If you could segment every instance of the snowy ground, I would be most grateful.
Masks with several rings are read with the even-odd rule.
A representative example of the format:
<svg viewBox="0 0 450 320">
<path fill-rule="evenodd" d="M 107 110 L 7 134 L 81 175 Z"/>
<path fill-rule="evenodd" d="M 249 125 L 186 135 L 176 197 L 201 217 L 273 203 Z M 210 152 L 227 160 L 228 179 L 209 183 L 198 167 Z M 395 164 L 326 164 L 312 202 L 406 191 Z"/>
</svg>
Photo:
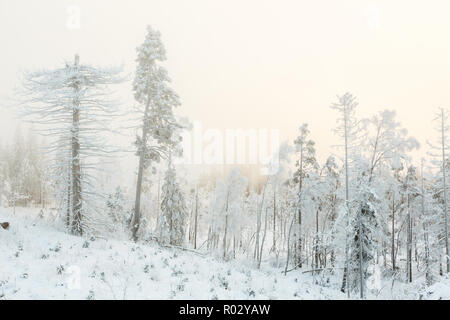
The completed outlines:
<svg viewBox="0 0 450 320">
<path fill-rule="evenodd" d="M 49 225 L 48 220 L 38 218 L 39 209 L 20 209 L 14 216 L 11 209 L 0 208 L 0 222 L 7 221 L 11 224 L 9 230 L 0 229 L 0 299 L 346 299 L 345 295 L 332 286 L 326 287 L 315 284 L 317 277 L 295 271 L 291 272 L 284 276 L 281 269 L 270 267 L 268 263 L 262 270 L 257 270 L 250 265 L 239 262 L 223 262 L 217 259 L 175 249 L 164 249 L 154 245 L 137 244 L 127 241 L 82 238 L 69 235 Z M 376 296 L 368 298 L 397 299 L 405 298 L 410 299 L 430 298 L 435 299 L 450 299 L 450 279 L 445 279 L 426 290 L 401 284 L 396 284 L 394 291 L 386 289 Z"/>
</svg>

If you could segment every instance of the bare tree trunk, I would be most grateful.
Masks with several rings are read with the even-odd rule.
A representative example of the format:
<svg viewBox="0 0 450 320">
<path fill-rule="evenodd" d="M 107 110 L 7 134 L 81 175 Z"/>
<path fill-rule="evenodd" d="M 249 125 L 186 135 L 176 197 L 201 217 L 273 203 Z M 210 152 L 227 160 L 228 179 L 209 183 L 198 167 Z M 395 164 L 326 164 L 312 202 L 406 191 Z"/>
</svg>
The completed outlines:
<svg viewBox="0 0 450 320">
<path fill-rule="evenodd" d="M 295 216 L 294 216 L 291 221 L 287 237 L 287 256 L 285 268 L 285 275 L 287 274 L 288 264 L 289 266 L 290 254 L 290 244 L 291 232 L 293 224 L 294 224 Z"/>
<path fill-rule="evenodd" d="M 345 292 L 347 291 L 347 293 L 349 296 L 349 292 L 348 289 L 347 290 L 345 289 L 348 288 L 348 283 L 347 276 L 347 267 L 345 267 L 344 270 L 343 275 L 343 279 L 341 288 L 341 292 Z"/>
<path fill-rule="evenodd" d="M 448 211 L 447 200 L 446 177 L 446 161 L 445 148 L 446 150 L 445 141 L 445 127 L 444 122 L 445 118 L 444 115 L 444 111 L 445 110 L 441 109 L 441 115 L 442 123 L 441 121 L 442 145 L 442 155 L 443 177 L 443 185 L 444 203 L 445 225 L 445 249 L 446 255 L 447 273 L 449 273 L 450 271 L 450 262 L 449 252 L 448 229 Z"/>
<path fill-rule="evenodd" d="M 418 253 L 417 240 L 417 236 L 418 235 L 414 234 L 414 243 L 413 241 L 414 249 L 414 260 L 418 266 Z M 413 218 L 412 223 L 413 229 L 415 225 L 414 223 L 414 220 Z"/>
<path fill-rule="evenodd" d="M 412 272 L 412 220 L 410 216 L 409 229 L 409 282 L 412 282 L 412 277 L 413 279 Z"/>
<path fill-rule="evenodd" d="M 348 163 L 348 112 L 345 108 L 344 117 L 344 128 L 345 134 L 344 132 L 345 156 L 345 198 L 347 213 L 346 211 L 347 223 L 345 242 L 345 266 L 343 280 L 343 287 L 345 284 L 347 293 L 347 297 L 350 298 L 349 281 L 347 280 L 348 276 L 349 269 L 348 242 L 348 235 L 350 222 L 349 211 L 349 186 Z"/>
<path fill-rule="evenodd" d="M 198 248 L 197 247 L 197 237 L 198 219 L 198 185 L 196 189 L 195 204 L 195 208 L 194 225 L 194 249 Z"/>
<path fill-rule="evenodd" d="M 225 216 L 225 224 L 223 242 L 223 247 L 224 253 L 223 251 L 223 256 L 224 260 L 226 258 L 227 248 L 227 240 L 228 222 L 228 218 L 229 194 L 229 190 L 228 190 L 226 199 Z"/>
<path fill-rule="evenodd" d="M 315 246 L 315 267 L 318 268 L 319 266 L 319 210 L 316 210 L 316 229 Z"/>
<path fill-rule="evenodd" d="M 430 260 L 430 250 L 429 245 L 428 232 L 426 224 L 426 222 L 422 223 L 424 234 L 425 254 L 426 273 L 426 277 L 427 285 L 431 285 L 431 279 Z"/>
<path fill-rule="evenodd" d="M 157 217 L 156 226 L 159 226 L 161 219 L 160 206 L 161 208 L 160 191 L 160 175 L 158 175 L 157 193 Z M 162 239 L 162 233 L 163 229 L 161 228 L 159 228 L 159 239 Z"/>
<path fill-rule="evenodd" d="M 67 191 L 67 197 L 66 224 L 67 228 L 69 231 L 70 233 L 70 229 L 71 205 L 71 169 L 70 171 L 71 164 L 71 160 L 69 163 L 68 172 Z"/>
<path fill-rule="evenodd" d="M 172 246 L 174 244 L 173 237 L 173 225 L 172 212 L 170 212 L 169 217 L 169 242 Z"/>
<path fill-rule="evenodd" d="M 273 249 L 272 249 L 275 253 L 276 249 L 276 192 L 274 187 L 273 202 L 274 202 L 273 209 Z"/>
<path fill-rule="evenodd" d="M 426 228 L 426 224 L 423 224 L 424 232 L 425 250 L 426 268 L 426 276 L 427 284 L 430 285 L 431 285 L 431 273 L 429 261 L 430 257 L 430 253 L 428 236 L 428 232 Z"/>
<path fill-rule="evenodd" d="M 430 260 L 430 252 L 427 226 L 427 222 L 428 221 L 424 220 L 422 224 L 424 236 L 425 256 L 426 273 L 425 276 L 427 285 L 431 285 Z M 425 219 L 425 200 L 423 172 L 423 160 L 422 158 L 421 167 L 421 204 L 422 218 Z"/>
<path fill-rule="evenodd" d="M 207 243 L 207 251 L 209 251 L 211 246 L 212 239 L 212 235 L 211 232 L 212 234 L 211 225 L 208 230 Z"/>
<path fill-rule="evenodd" d="M 300 207 L 302 189 L 303 175 L 303 147 L 300 151 L 299 170 L 300 170 L 299 177 L 299 188 L 298 192 L 299 200 L 298 198 L 299 203 L 298 208 L 298 218 L 299 228 L 298 233 L 299 231 L 298 242 L 298 251 L 297 264 L 299 268 L 302 268 L 302 235 L 301 231 L 302 219 L 301 205 Z"/>
<path fill-rule="evenodd" d="M 262 198 L 261 202 L 257 208 L 257 229 L 256 233 L 255 250 L 255 255 L 256 261 L 259 261 L 259 257 L 260 249 L 259 251 L 260 245 L 259 240 L 261 225 L 262 209 L 264 204 L 265 194 L 266 187 L 267 183 L 264 186 L 263 191 Z"/>
<path fill-rule="evenodd" d="M 73 210 L 72 233 L 76 235 L 83 235 L 82 224 L 82 206 L 81 183 L 80 147 L 79 134 L 80 112 L 80 105 L 78 100 L 76 97 L 73 102 L 72 125 L 72 146 L 71 144 L 72 152 L 72 187 L 73 203 L 72 201 Z M 74 67 L 78 70 L 79 60 L 79 56 L 76 54 Z M 79 84 L 76 79 L 74 86 L 74 91 L 79 92 Z"/>
<path fill-rule="evenodd" d="M 411 239 L 412 241 L 411 235 L 412 231 L 411 228 L 411 224 L 410 207 L 409 194 L 407 194 L 407 278 L 409 282 L 412 282 L 412 246 Z"/>
<path fill-rule="evenodd" d="M 144 161 L 147 150 L 147 139 L 148 127 L 147 118 L 149 110 L 150 104 L 150 94 L 148 94 L 146 106 L 144 113 L 143 126 L 142 136 L 140 149 L 138 173 L 137 178 L 136 193 L 134 211 L 131 228 L 132 232 L 132 237 L 133 241 L 137 241 L 138 237 L 137 235 L 140 225 L 141 216 L 140 207 L 141 194 L 144 169 Z"/>
<path fill-rule="evenodd" d="M 299 268 L 302 268 L 302 262 L 303 264 L 302 257 L 302 239 L 301 226 L 302 220 L 301 222 L 302 216 L 300 208 L 298 211 L 298 233 L 298 249 L 297 264 Z"/>
<path fill-rule="evenodd" d="M 188 242 L 191 243 L 191 239 L 193 239 L 193 231 L 192 220 L 193 218 L 195 202 L 194 204 L 193 202 L 191 210 L 189 212 L 189 217 L 188 222 L 189 220 L 188 237 Z"/>
<path fill-rule="evenodd" d="M 334 194 L 333 196 L 332 215 L 331 222 L 334 224 L 336 217 L 336 209 L 335 211 L 336 203 L 336 197 Z M 333 245 L 331 248 L 330 259 L 330 263 L 332 268 L 334 268 L 335 264 L 335 249 Z M 332 241 L 334 240 L 335 236 L 333 230 L 331 233 L 331 237 Z M 324 225 L 325 227 L 325 222 Z"/>
<path fill-rule="evenodd" d="M 364 297 L 364 289 L 363 268 L 363 255 L 362 242 L 363 234 L 362 221 L 362 217 L 363 209 L 365 213 L 365 208 L 361 208 L 358 212 L 358 216 L 359 232 L 358 236 L 359 244 L 359 265 L 360 285 L 360 298 L 363 299 Z"/>
<path fill-rule="evenodd" d="M 395 203 L 394 194 L 393 192 L 392 207 L 392 222 L 391 226 L 392 230 L 391 245 L 391 252 L 392 268 L 394 272 L 396 268 L 395 264 L 396 260 L 395 253 Z"/>
<path fill-rule="evenodd" d="M 266 236 L 267 230 L 267 221 L 268 215 L 267 211 L 268 211 L 266 207 L 265 222 L 264 227 L 264 231 L 261 245 L 258 264 L 258 269 L 260 268 L 262 259 L 263 249 Z"/>
<path fill-rule="evenodd" d="M 280 234 L 280 238 L 282 243 L 282 247 L 281 250 L 285 249 L 284 248 L 284 244 L 286 240 L 286 223 L 283 218 L 283 211 L 281 211 L 279 216 Z"/>
<path fill-rule="evenodd" d="M 226 214 L 225 217 L 225 225 L 223 241 L 223 256 L 224 260 L 226 258 L 227 246 L 227 240 L 226 242 L 227 236 L 228 220 L 228 214 Z"/>
</svg>

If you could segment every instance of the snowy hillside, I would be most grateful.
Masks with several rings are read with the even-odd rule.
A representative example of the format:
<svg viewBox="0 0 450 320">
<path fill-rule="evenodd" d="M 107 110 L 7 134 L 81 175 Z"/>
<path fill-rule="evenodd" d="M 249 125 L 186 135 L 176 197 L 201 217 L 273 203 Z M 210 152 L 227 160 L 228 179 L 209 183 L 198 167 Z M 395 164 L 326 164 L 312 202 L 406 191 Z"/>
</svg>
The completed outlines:
<svg viewBox="0 0 450 320">
<path fill-rule="evenodd" d="M 0 238 L 0 258 L 2 262 L 0 276 L 0 293 L 3 299 L 168 299 L 289 299 L 297 297 L 311 299 L 344 297 L 332 290 L 313 289 L 311 283 L 305 279 L 300 283 L 297 275 L 290 274 L 286 277 L 278 270 L 262 272 L 233 264 L 223 263 L 191 253 L 173 249 L 163 249 L 156 247 L 125 242 L 97 239 L 85 239 L 56 231 L 33 218 L 27 219 L 6 214 L 3 208 L 0 214 L 0 221 L 9 221 L 11 225 L 8 231 L 1 229 Z"/>
<path fill-rule="evenodd" d="M 345 295 L 338 290 L 314 284 L 315 280 L 312 276 L 291 271 L 285 277 L 281 269 L 267 267 L 260 271 L 251 266 L 236 262 L 230 263 L 224 262 L 195 253 L 172 249 L 160 248 L 156 245 L 136 244 L 131 242 L 77 237 L 55 230 L 54 226 L 49 226 L 45 218 L 39 218 L 36 213 L 38 209 L 20 209 L 14 216 L 10 209 L 1 208 L 0 213 L 0 221 L 10 221 L 9 230 L 0 229 L 0 298 L 5 299 L 345 299 Z M 428 289 L 431 299 L 450 298 L 450 278 Z M 420 295 L 413 293 L 413 289 L 401 288 L 392 296 L 387 292 L 383 298 L 405 298 L 418 299 Z"/>
</svg>

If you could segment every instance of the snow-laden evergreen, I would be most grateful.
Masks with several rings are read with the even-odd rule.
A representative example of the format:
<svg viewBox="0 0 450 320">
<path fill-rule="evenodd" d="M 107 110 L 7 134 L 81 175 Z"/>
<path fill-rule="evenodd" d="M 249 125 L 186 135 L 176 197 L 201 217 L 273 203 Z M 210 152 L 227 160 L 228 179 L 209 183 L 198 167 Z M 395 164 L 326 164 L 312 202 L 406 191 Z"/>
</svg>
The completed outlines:
<svg viewBox="0 0 450 320">
<path fill-rule="evenodd" d="M 164 177 L 164 182 L 162 187 L 161 215 L 157 233 L 159 241 L 164 244 L 168 244 L 177 246 L 181 246 L 184 244 L 185 240 L 187 213 L 186 201 L 177 180 L 176 172 L 171 161 L 169 159 L 169 164 Z"/>
<path fill-rule="evenodd" d="M 179 96 L 169 87 L 170 79 L 166 70 L 160 63 L 166 59 L 166 54 L 164 46 L 161 40 L 161 34 L 150 26 L 147 26 L 147 34 L 143 43 L 137 50 L 136 67 L 135 76 L 133 82 L 133 90 L 135 99 L 138 104 L 135 111 L 139 116 L 138 120 L 141 124 L 138 127 L 141 132 L 136 138 L 135 144 L 137 149 L 136 155 L 139 157 L 138 172 L 132 229 L 133 239 L 137 240 L 141 221 L 141 202 L 142 182 L 144 171 L 147 168 L 153 163 L 158 163 L 161 158 L 167 158 L 168 154 L 176 148 L 181 140 L 176 131 L 181 128 L 174 116 L 172 109 L 180 105 Z"/>
<path fill-rule="evenodd" d="M 52 180 L 58 186 L 55 191 L 59 200 L 60 214 L 66 217 L 67 226 L 72 233 L 82 235 L 86 228 L 92 231 L 105 222 L 98 219 L 98 207 L 97 196 L 103 196 L 96 189 L 94 176 L 92 170 L 100 169 L 99 165 L 113 149 L 105 142 L 105 135 L 101 133 L 110 131 L 108 125 L 117 110 L 117 105 L 111 97 L 109 85 L 123 82 L 120 76 L 121 68 L 102 68 L 80 63 L 80 56 L 76 55 L 73 63 L 67 62 L 63 67 L 55 69 L 30 72 L 24 74 L 21 98 L 22 116 L 27 120 L 39 126 L 40 132 L 49 138 L 46 152 L 53 154 L 53 163 L 48 167 L 53 171 Z"/>
</svg>

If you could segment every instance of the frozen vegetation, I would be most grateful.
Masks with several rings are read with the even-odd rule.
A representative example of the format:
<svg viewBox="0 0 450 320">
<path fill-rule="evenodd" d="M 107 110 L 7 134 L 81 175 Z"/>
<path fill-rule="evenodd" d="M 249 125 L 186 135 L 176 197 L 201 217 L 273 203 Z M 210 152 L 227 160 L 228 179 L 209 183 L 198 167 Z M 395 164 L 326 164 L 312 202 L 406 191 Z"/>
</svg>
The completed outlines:
<svg viewBox="0 0 450 320">
<path fill-rule="evenodd" d="M 1 229 L 0 256 L 2 267 L 0 275 L 0 299 L 346 299 L 346 295 L 339 291 L 339 283 L 326 281 L 331 277 L 290 272 L 285 276 L 282 268 L 274 266 L 271 261 L 264 261 L 260 271 L 254 265 L 241 261 L 224 262 L 218 259 L 187 251 L 171 248 L 163 248 L 155 244 L 134 243 L 130 241 L 108 240 L 97 238 L 84 238 L 70 235 L 53 223 L 53 218 L 50 214 L 39 218 L 39 209 L 19 208 L 14 215 L 10 209 L 0 208 L 0 221 L 10 221 L 10 228 L 6 230 Z M 444 278 L 431 287 L 425 288 L 419 284 L 411 285 L 397 282 L 391 291 L 392 283 L 383 283 L 383 287 L 377 295 L 371 295 L 367 298 L 377 299 L 450 299 L 450 278 Z"/>
</svg>

